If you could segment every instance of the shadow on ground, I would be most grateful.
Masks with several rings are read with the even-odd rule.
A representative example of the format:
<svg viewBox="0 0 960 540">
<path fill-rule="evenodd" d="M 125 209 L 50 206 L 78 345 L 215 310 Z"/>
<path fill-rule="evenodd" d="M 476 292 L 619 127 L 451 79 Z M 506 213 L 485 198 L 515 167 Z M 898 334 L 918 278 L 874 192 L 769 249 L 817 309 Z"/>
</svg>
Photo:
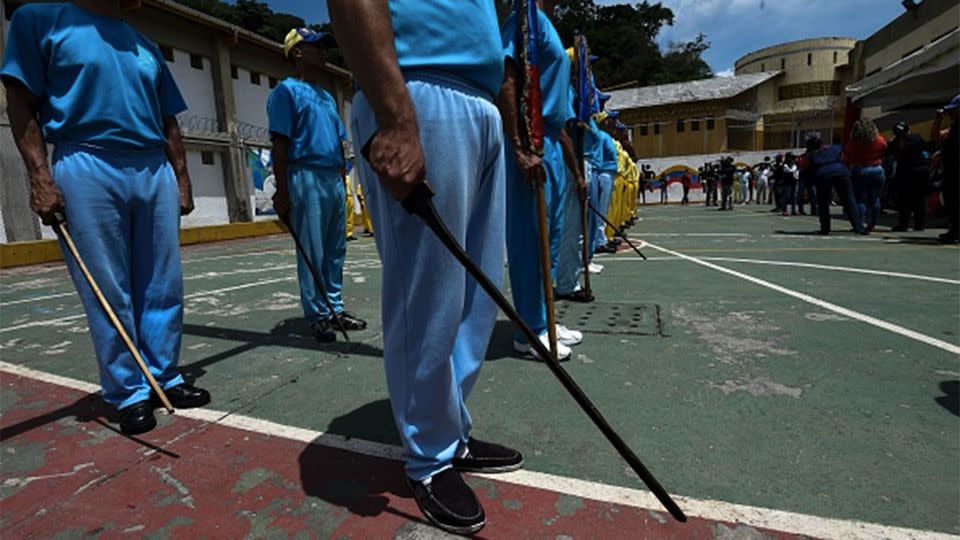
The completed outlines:
<svg viewBox="0 0 960 540">
<path fill-rule="evenodd" d="M 935 398 L 936 402 L 952 414 L 956 416 L 960 416 L 960 381 L 953 380 L 941 382 L 939 386 L 944 395 L 939 397 Z"/>
<path fill-rule="evenodd" d="M 281 321 L 268 332 L 264 332 L 188 324 L 183 325 L 183 332 L 193 336 L 241 342 L 241 345 L 202 359 L 186 364 L 181 364 L 180 369 L 186 377 L 195 380 L 206 374 L 205 367 L 233 358 L 260 347 L 281 347 L 292 348 L 344 355 L 355 355 L 382 358 L 384 352 L 381 348 L 359 341 L 346 342 L 339 340 L 333 343 L 320 343 L 313 338 L 305 321 L 300 318 L 292 318 Z M 351 339 L 361 338 L 365 332 L 352 332 Z"/>
</svg>

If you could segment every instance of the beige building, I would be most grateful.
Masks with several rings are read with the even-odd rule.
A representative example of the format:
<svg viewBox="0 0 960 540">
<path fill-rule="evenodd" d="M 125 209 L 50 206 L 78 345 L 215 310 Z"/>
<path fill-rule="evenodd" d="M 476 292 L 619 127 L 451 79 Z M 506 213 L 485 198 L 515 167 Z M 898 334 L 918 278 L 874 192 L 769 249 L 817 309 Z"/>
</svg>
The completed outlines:
<svg viewBox="0 0 960 540">
<path fill-rule="evenodd" d="M 914 131 L 927 137 L 932 121 L 932 113 L 960 92 L 960 3 L 956 0 L 925 0 L 898 17 L 866 39 L 858 43 L 851 55 L 855 67 L 853 81 L 846 89 L 853 105 L 862 109 L 862 115 L 875 120 L 882 130 L 889 132 L 893 124 L 900 120 L 909 121 Z"/>
<path fill-rule="evenodd" d="M 748 53 L 735 63 L 734 76 L 677 84 L 615 90 L 607 107 L 621 111 L 621 120 L 628 125 L 635 149 L 646 158 L 748 151 L 776 150 L 801 147 L 807 132 L 819 132 L 825 140 L 837 141 L 858 113 L 876 120 L 882 130 L 889 130 L 899 119 L 911 122 L 913 130 L 927 137 L 933 112 L 960 91 L 960 0 L 926 0 L 911 5 L 901 15 L 861 42 L 847 37 L 826 37 L 789 42 Z"/>
<path fill-rule="evenodd" d="M 826 140 L 831 140 L 842 131 L 845 101 L 843 94 L 845 83 L 851 80 L 850 53 L 858 43 L 852 38 L 830 37 L 796 41 L 758 50 L 742 57 L 735 64 L 735 75 L 763 72 L 769 69 L 779 70 L 783 75 L 773 82 L 772 92 L 764 93 L 754 107 L 762 116 L 762 124 L 757 127 L 763 131 L 764 148 L 798 147 L 802 145 L 804 134 L 811 131 L 820 131 Z"/>
<path fill-rule="evenodd" d="M 247 222 L 256 219 L 253 182 L 248 162 L 250 151 L 269 147 L 265 102 L 273 87 L 289 74 L 290 67 L 283 55 L 282 45 L 171 0 L 142 0 L 140 9 L 130 13 L 126 19 L 132 26 L 159 45 L 190 109 L 178 116 L 185 138 L 189 168 L 194 185 L 196 210 L 181 223 L 185 227 Z M 28 207 L 28 186 L 22 162 L 13 143 L 6 114 L 5 95 L 0 91 L 0 222 L 0 243 L 54 237 L 51 229 L 41 226 Z M 322 85 L 336 98 L 343 119 L 349 119 L 353 89 L 350 72 L 329 64 Z M 0 55 L 5 47 L 9 20 L 14 10 L 27 2 L 20 0 L 0 0 Z"/>
</svg>

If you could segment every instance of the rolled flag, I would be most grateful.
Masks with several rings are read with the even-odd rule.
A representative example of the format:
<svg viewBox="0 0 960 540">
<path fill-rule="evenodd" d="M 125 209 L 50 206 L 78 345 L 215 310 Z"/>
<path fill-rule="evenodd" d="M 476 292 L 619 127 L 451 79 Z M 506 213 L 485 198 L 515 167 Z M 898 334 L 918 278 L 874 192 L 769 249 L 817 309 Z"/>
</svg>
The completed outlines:
<svg viewBox="0 0 960 540">
<path fill-rule="evenodd" d="M 577 32 L 574 39 L 576 83 L 576 111 L 578 120 L 588 123 L 592 115 L 600 110 L 599 101 L 590 66 L 590 57 L 586 37 Z"/>
<path fill-rule="evenodd" d="M 517 23 L 515 41 L 517 45 L 518 61 L 521 73 L 519 103 L 519 113 L 522 142 L 532 154 L 543 156 L 544 133 L 545 131 L 542 114 L 542 98 L 539 69 L 537 64 L 539 27 L 539 21 L 536 2 L 532 0 L 515 0 L 514 10 Z"/>
</svg>

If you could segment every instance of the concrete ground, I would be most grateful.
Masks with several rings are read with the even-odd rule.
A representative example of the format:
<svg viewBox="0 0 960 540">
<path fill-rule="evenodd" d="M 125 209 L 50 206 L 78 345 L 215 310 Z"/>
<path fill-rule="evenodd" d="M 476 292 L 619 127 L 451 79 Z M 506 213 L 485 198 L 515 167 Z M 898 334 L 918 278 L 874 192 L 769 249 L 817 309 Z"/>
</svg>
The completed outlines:
<svg viewBox="0 0 960 540">
<path fill-rule="evenodd" d="M 470 405 L 478 437 L 514 445 L 526 454 L 526 470 L 496 477 L 471 477 L 489 515 L 482 536 L 552 538 L 940 537 L 960 534 L 960 250 L 935 243 L 939 230 L 854 237 L 836 215 L 833 237 L 813 236 L 814 217 L 781 217 L 753 205 L 720 212 L 700 206 L 644 207 L 630 237 L 648 242 L 643 262 L 630 250 L 596 259 L 606 267 L 593 280 L 597 303 L 557 305 L 562 322 L 586 333 L 566 367 L 647 466 L 692 518 L 685 526 L 671 520 L 543 365 L 512 352 L 510 322 L 500 320 Z M 345 282 L 347 308 L 372 322 L 349 343 L 314 343 L 300 319 L 292 243 L 283 236 L 183 248 L 186 308 L 181 370 L 215 395 L 209 408 L 160 416 L 161 428 L 135 439 L 119 436 L 113 415 L 96 396 L 96 369 L 83 311 L 62 264 L 0 271 L 0 533 L 5 538 L 152 537 L 201 538 L 440 537 L 423 522 L 403 483 L 383 374 L 379 312 L 380 268 L 372 238 L 349 243 Z"/>
</svg>

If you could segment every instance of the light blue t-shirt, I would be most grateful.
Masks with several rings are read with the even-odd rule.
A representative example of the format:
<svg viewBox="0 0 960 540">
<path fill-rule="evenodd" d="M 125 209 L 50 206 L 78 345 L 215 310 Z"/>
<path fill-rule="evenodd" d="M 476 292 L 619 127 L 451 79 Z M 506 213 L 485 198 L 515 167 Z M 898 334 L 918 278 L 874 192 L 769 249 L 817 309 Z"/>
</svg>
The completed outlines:
<svg viewBox="0 0 960 540">
<path fill-rule="evenodd" d="M 618 154 L 614 140 L 610 134 L 602 130 L 598 130 L 599 138 L 601 142 L 601 158 L 598 166 L 601 171 L 616 174 L 618 167 Z"/>
<path fill-rule="evenodd" d="M 72 142 L 93 144 L 115 150 L 135 150 L 165 147 L 163 119 L 184 111 L 187 107 L 158 47 L 120 19 L 93 14 L 72 4 L 27 4 L 16 10 L 10 24 L 5 57 L 0 72 L 0 76 L 20 81 L 32 93 L 42 99 L 38 117 L 48 143 Z"/>
<path fill-rule="evenodd" d="M 594 170 L 598 172 L 601 170 L 601 165 L 603 161 L 603 139 L 599 134 L 601 131 L 593 119 L 589 120 L 589 128 L 584 130 L 584 156 Z"/>
<path fill-rule="evenodd" d="M 389 0 L 389 5 L 398 63 L 402 70 L 439 70 L 456 75 L 476 85 L 493 97 L 499 94 L 503 78 L 503 58 L 494 3 L 488 0 Z"/>
<path fill-rule="evenodd" d="M 295 78 L 286 78 L 272 91 L 267 102 L 267 110 L 270 132 L 285 136 L 291 141 L 289 160 L 292 164 L 326 168 L 345 168 L 342 142 L 348 139 L 344 125 L 339 116 L 336 103 L 332 96 L 322 88 Z"/>
<path fill-rule="evenodd" d="M 563 128 L 568 120 L 575 117 L 572 95 L 569 90 L 571 86 L 571 64 L 556 29 L 545 14 L 538 8 L 537 13 L 539 27 L 537 65 L 539 69 L 543 104 L 543 117 L 546 127 L 555 131 Z M 504 56 L 517 60 L 515 15 L 511 14 L 504 23 L 501 33 Z"/>
</svg>

